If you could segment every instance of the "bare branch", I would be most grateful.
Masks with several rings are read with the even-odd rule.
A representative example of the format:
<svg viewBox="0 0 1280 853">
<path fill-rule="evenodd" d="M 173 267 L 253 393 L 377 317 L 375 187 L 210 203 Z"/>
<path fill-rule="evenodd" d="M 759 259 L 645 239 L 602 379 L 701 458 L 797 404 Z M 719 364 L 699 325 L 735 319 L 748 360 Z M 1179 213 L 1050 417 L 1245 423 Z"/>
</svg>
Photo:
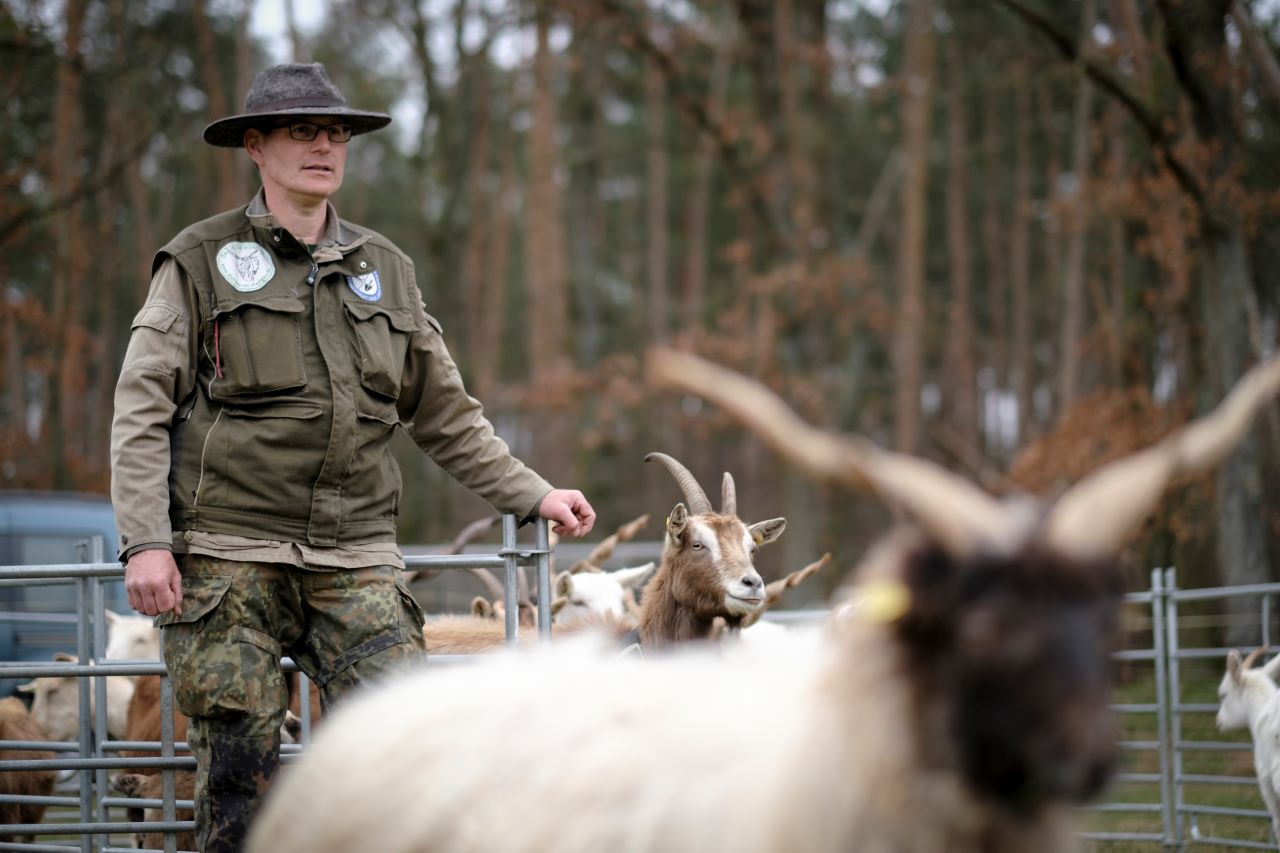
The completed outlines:
<svg viewBox="0 0 1280 853">
<path fill-rule="evenodd" d="M 1212 219 L 1205 189 L 1179 157 L 1174 147 L 1175 142 L 1166 129 L 1165 117 L 1155 114 L 1108 69 L 1093 59 L 1082 55 L 1079 47 L 1071 37 L 1040 13 L 1030 8 L 1021 0 L 986 0 L 1006 7 L 1047 38 L 1064 58 L 1081 66 L 1085 74 L 1122 105 L 1142 129 L 1159 154 L 1161 161 L 1171 170 L 1179 184 L 1206 217 Z"/>
<path fill-rule="evenodd" d="M 624 25 L 634 47 L 652 61 L 666 82 L 666 87 L 676 106 L 691 123 L 709 136 L 728 170 L 738 177 L 746 191 L 752 209 L 766 229 L 770 242 L 780 246 L 785 242 L 782 238 L 785 229 L 776 219 L 760 188 L 760 167 L 756 164 L 748 163 L 734 136 L 711 111 L 705 102 L 689 94 L 687 84 L 668 51 L 655 43 L 635 10 L 634 5 L 618 0 L 596 0 L 601 10 Z M 581 4 L 565 4 L 566 11 L 575 14 L 582 14 Z"/>
</svg>

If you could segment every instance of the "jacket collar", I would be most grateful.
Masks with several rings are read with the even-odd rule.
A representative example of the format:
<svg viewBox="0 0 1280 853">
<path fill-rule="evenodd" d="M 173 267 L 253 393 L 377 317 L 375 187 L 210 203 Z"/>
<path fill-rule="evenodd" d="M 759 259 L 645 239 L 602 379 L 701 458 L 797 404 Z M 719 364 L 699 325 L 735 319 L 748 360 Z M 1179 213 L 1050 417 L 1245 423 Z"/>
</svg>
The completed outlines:
<svg viewBox="0 0 1280 853">
<path fill-rule="evenodd" d="M 370 235 L 359 232 L 352 228 L 340 218 L 331 202 L 326 201 L 326 216 L 324 230 L 316 249 L 317 261 L 337 260 L 334 253 L 339 257 L 347 254 L 367 241 Z M 245 212 L 252 226 L 273 231 L 277 226 L 273 215 L 266 205 L 264 189 L 260 188 L 249 203 Z"/>
</svg>

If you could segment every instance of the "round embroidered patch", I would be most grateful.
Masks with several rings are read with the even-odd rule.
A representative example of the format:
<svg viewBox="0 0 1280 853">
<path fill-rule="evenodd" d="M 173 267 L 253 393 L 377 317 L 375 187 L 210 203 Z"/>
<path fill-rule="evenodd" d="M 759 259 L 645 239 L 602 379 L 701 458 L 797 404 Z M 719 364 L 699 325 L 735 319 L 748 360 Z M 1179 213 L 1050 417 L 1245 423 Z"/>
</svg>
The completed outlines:
<svg viewBox="0 0 1280 853">
<path fill-rule="evenodd" d="M 275 273 L 274 263 L 269 253 L 260 244 L 247 242 L 232 242 L 223 246 L 219 251 L 216 258 L 217 267 L 223 276 L 238 292 L 252 292 L 261 289 L 272 279 Z"/>
<path fill-rule="evenodd" d="M 380 274 L 376 270 L 367 274 L 356 276 L 346 276 L 350 288 L 357 296 L 363 300 L 372 302 L 380 300 L 381 294 Z"/>
</svg>

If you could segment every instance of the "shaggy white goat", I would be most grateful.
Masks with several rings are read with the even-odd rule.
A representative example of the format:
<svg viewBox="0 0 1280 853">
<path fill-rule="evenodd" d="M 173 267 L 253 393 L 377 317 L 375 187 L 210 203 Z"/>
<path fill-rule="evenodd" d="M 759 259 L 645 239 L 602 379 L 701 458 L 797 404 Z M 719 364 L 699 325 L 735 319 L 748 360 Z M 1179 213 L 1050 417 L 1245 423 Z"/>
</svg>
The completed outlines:
<svg viewBox="0 0 1280 853">
<path fill-rule="evenodd" d="M 1097 794 L 1115 761 L 1115 730 L 1109 706 L 1110 659 L 1122 589 L 1110 557 L 1146 515 L 1172 476 L 1214 464 L 1239 439 L 1256 409 L 1280 387 L 1280 360 L 1250 374 L 1217 412 L 1160 444 L 1094 473 L 1042 512 L 1006 507 L 935 465 L 813 431 L 757 384 L 689 357 L 666 354 L 654 360 L 660 378 L 715 399 L 795 460 L 826 479 L 873 490 L 914 523 L 873 549 L 859 572 L 846 617 L 835 624 L 824 650 L 810 657 L 723 657 L 695 650 L 629 661 L 570 642 L 457 670 L 417 673 L 369 691 L 338 710 L 307 754 L 282 777 L 251 832 L 251 853 L 376 851 L 620 853 L 693 853 L 699 851 L 842 853 L 1052 853 L 1072 845 L 1062 818 L 1066 806 Z"/>
<path fill-rule="evenodd" d="M 1250 668 L 1265 649 L 1254 650 L 1242 661 L 1239 651 L 1234 649 L 1228 653 L 1225 673 L 1218 690 L 1220 706 L 1216 718 L 1217 728 L 1222 731 L 1249 728 L 1254 744 L 1254 763 L 1260 791 L 1270 813 L 1276 839 L 1280 839 L 1280 689 L 1274 681 L 1280 671 L 1280 655 L 1258 668 Z"/>
</svg>

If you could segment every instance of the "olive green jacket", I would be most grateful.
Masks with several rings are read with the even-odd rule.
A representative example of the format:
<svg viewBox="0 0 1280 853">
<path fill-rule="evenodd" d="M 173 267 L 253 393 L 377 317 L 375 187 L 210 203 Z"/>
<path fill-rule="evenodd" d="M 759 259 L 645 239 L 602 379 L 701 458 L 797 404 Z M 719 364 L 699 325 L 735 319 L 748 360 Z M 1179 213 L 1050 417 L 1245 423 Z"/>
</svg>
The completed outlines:
<svg viewBox="0 0 1280 853">
<path fill-rule="evenodd" d="M 112 440 L 113 493 L 121 559 L 145 547 L 171 547 L 173 535 L 193 530 L 330 547 L 393 541 L 402 481 L 389 444 L 399 426 L 447 472 L 501 511 L 530 516 L 551 486 L 513 456 L 464 386 L 436 321 L 425 312 L 410 259 L 383 236 L 340 220 L 330 206 L 325 236 L 311 253 L 272 220 L 261 193 L 247 206 L 209 218 L 184 230 L 156 255 L 149 297 L 135 318 L 116 393 Z"/>
</svg>

